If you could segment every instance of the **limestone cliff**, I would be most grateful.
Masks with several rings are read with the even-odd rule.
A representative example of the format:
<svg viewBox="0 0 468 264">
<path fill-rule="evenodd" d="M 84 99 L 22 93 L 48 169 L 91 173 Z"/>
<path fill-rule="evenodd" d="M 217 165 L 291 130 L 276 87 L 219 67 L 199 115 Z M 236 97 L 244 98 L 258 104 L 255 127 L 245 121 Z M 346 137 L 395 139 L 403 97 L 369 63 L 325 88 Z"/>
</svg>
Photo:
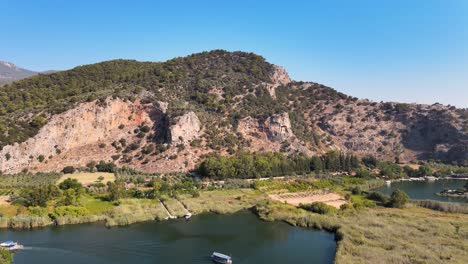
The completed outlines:
<svg viewBox="0 0 468 264">
<path fill-rule="evenodd" d="M 108 99 L 103 103 L 96 102 L 84 103 L 73 109 L 52 117 L 48 124 L 41 128 L 37 135 L 23 143 L 5 146 L 0 152 L 0 170 L 9 173 L 15 173 L 25 169 L 34 170 L 59 170 L 66 165 L 83 166 L 91 160 L 109 160 L 112 153 L 111 142 L 123 138 L 128 138 L 132 131 L 144 122 L 151 124 L 151 120 L 148 113 L 148 106 L 118 99 L 114 100 Z"/>
<path fill-rule="evenodd" d="M 170 141 L 171 144 L 175 144 L 186 143 L 194 139 L 199 138 L 200 134 L 201 125 L 200 121 L 194 112 L 191 111 L 181 116 L 174 118 L 173 124 L 169 127 Z"/>
</svg>

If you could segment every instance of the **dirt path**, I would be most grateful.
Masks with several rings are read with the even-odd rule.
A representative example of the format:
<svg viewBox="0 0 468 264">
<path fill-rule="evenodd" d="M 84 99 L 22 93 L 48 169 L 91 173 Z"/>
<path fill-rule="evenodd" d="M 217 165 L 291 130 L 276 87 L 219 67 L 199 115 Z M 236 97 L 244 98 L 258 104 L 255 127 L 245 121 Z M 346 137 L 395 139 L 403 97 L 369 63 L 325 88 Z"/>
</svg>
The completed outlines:
<svg viewBox="0 0 468 264">
<path fill-rule="evenodd" d="M 168 209 L 160 199 L 159 201 L 161 205 L 165 210 L 167 214 L 169 219 L 172 219 L 177 218 L 175 216 L 171 215 L 171 214 Z"/>
<path fill-rule="evenodd" d="M 331 192 L 303 192 L 299 193 L 288 193 L 272 195 L 269 195 L 270 198 L 274 200 L 287 203 L 296 206 L 300 204 L 309 204 L 315 202 L 322 202 L 328 205 L 338 208 L 342 205 L 346 203 L 346 200 L 341 196 L 335 193 Z"/>
</svg>

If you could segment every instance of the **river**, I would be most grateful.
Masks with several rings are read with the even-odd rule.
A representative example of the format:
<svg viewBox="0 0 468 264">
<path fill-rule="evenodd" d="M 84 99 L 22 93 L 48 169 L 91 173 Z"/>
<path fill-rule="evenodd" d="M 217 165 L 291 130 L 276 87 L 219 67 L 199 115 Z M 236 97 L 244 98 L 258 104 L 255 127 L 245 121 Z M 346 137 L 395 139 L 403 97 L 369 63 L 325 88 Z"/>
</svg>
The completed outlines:
<svg viewBox="0 0 468 264">
<path fill-rule="evenodd" d="M 377 191 L 390 195 L 394 190 L 399 189 L 405 191 L 409 195 L 411 199 L 421 199 L 419 200 L 428 199 L 441 201 L 454 202 L 468 202 L 468 199 L 462 198 L 453 198 L 449 197 L 437 196 L 436 193 L 441 191 L 447 188 L 451 189 L 455 189 L 463 187 L 467 180 L 451 180 L 422 181 L 409 181 L 393 182 L 389 185 L 377 189 Z"/>
<path fill-rule="evenodd" d="M 294 227 L 282 222 L 267 222 L 261 221 L 254 215 L 249 212 L 242 212 L 231 215 L 203 214 L 198 216 L 194 216 L 188 221 L 179 219 L 160 222 L 148 222 L 135 224 L 125 227 L 120 227 L 108 229 L 101 223 L 46 227 L 45 228 L 22 231 L 0 230 L 0 241 L 13 240 L 24 244 L 26 249 L 15 254 L 14 259 L 15 264 L 33 263 L 37 264 L 54 263 L 79 264 L 136 263 L 140 264 L 149 263 L 211 263 L 209 256 L 213 251 L 233 255 L 233 263 L 270 263 L 332 263 L 336 252 L 336 245 L 333 234 L 314 230 Z"/>
</svg>

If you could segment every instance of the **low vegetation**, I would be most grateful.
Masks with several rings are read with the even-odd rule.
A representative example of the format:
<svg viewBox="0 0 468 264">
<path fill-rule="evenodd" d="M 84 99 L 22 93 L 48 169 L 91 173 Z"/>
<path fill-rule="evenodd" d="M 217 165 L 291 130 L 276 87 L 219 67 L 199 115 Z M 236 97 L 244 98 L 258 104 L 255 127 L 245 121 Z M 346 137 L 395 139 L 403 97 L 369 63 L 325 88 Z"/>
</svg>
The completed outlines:
<svg viewBox="0 0 468 264">
<path fill-rule="evenodd" d="M 202 182 L 181 173 L 157 174 L 145 174 L 125 168 L 119 169 L 104 163 L 100 170 L 112 169 L 117 177 L 102 172 L 65 174 L 59 179 L 50 175 L 48 181 L 37 181 L 33 187 L 20 187 L 20 180 L 13 184 L 11 179 L 28 180 L 30 176 L 12 177 L 7 186 L 19 186 L 9 196 L 10 203 L 0 205 L 0 227 L 22 229 L 41 227 L 54 224 L 61 225 L 104 221 L 107 227 L 126 225 L 143 221 L 163 220 L 173 216 L 182 217 L 188 212 L 195 214 L 210 212 L 224 214 L 251 209 L 265 220 L 285 221 L 293 225 L 323 229 L 335 233 L 338 242 L 337 263 L 383 262 L 388 263 L 433 263 L 446 262 L 461 263 L 466 256 L 468 231 L 466 205 L 428 201 L 409 201 L 409 197 L 398 189 L 389 196 L 371 190 L 385 183 L 375 175 L 335 175 L 329 173 L 326 164 L 323 172 L 269 179 L 227 179 L 223 182 L 210 181 Z M 333 193 L 343 202 L 333 207 L 321 201 L 311 201 L 295 206 L 271 200 L 271 195 L 290 195 L 316 192 Z M 266 158 L 267 163 L 277 159 L 296 168 L 306 165 L 310 166 L 313 159 L 302 156 L 288 158 L 279 154 L 245 154 L 244 158 L 250 159 L 255 168 L 262 159 Z M 371 167 L 369 160 L 357 160 L 357 170 L 367 169 Z M 352 155 L 347 158 L 339 153 L 336 157 L 351 161 Z"/>
<path fill-rule="evenodd" d="M 412 201 L 415 205 L 426 208 L 443 212 L 449 213 L 453 213 L 468 214 L 468 204 L 466 203 L 459 203 L 445 202 L 430 200 L 418 200 L 416 201 Z"/>
<path fill-rule="evenodd" d="M 268 202 L 257 206 L 255 210 L 262 219 L 272 221 L 282 220 L 297 226 L 324 229 L 335 233 L 338 243 L 338 247 L 335 262 L 340 264 L 347 263 L 440 263 L 444 262 L 457 263 L 464 263 L 468 256 L 468 218 L 461 215 L 449 215 L 418 207 L 413 207 L 402 209 L 396 209 L 377 207 L 357 211 L 352 208 L 341 209 L 337 214 L 315 214 L 292 206 Z"/>
</svg>

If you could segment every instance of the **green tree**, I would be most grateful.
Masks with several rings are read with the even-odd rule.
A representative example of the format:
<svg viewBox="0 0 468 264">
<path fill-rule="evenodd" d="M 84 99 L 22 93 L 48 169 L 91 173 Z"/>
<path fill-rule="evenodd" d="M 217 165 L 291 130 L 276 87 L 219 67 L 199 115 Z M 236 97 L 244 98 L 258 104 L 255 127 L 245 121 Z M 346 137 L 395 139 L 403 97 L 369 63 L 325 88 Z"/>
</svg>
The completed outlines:
<svg viewBox="0 0 468 264">
<path fill-rule="evenodd" d="M 77 179 L 67 178 L 67 179 L 60 183 L 59 186 L 60 189 L 65 190 L 71 189 L 78 190 L 83 187 L 82 186 L 82 185 Z"/>
<path fill-rule="evenodd" d="M 391 195 L 389 204 L 391 207 L 398 208 L 404 208 L 405 204 L 409 201 L 409 196 L 403 191 L 399 189 L 395 190 Z"/>
<path fill-rule="evenodd" d="M 433 172 L 431 167 L 429 165 L 425 164 L 425 165 L 419 167 L 418 171 L 418 175 L 421 177 L 424 176 L 428 176 L 432 175 Z"/>
<path fill-rule="evenodd" d="M 67 166 L 63 168 L 62 172 L 65 174 L 70 174 L 74 173 L 75 169 L 73 166 Z"/>
<path fill-rule="evenodd" d="M 124 196 L 125 192 L 125 190 L 123 186 L 123 183 L 117 182 L 116 183 L 112 182 L 108 182 L 108 192 L 109 192 L 108 196 L 108 200 L 111 201 L 116 201 L 120 199 Z"/>
</svg>

